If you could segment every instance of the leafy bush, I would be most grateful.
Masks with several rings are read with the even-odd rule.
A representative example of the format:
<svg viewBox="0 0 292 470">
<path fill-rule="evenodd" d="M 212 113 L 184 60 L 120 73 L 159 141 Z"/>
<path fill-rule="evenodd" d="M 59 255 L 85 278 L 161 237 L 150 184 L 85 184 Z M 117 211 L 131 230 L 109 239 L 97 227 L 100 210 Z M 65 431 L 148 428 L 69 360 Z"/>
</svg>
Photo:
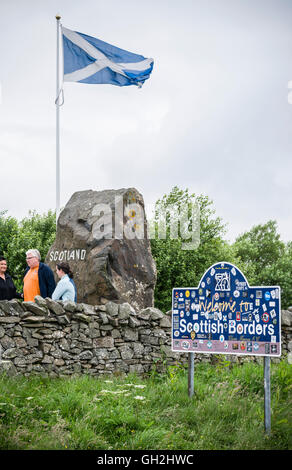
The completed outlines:
<svg viewBox="0 0 292 470">
<path fill-rule="evenodd" d="M 239 260 L 240 266 L 248 280 L 250 285 L 259 285 L 268 286 L 279 285 L 281 288 L 281 300 L 282 308 L 286 308 L 292 305 L 292 242 L 286 244 L 280 240 L 280 236 L 277 232 L 277 222 L 270 220 L 265 224 L 253 226 L 251 230 L 244 233 L 237 238 L 233 246 L 236 255 Z"/>
<path fill-rule="evenodd" d="M 156 202 L 155 216 L 151 222 L 152 230 L 156 229 L 156 237 L 151 239 L 152 254 L 155 260 L 157 269 L 157 281 L 155 291 L 155 306 L 163 311 L 170 310 L 172 301 L 171 296 L 173 287 L 196 287 L 204 273 L 211 265 L 221 261 L 231 262 L 241 270 L 247 279 L 250 285 L 279 285 L 281 289 L 281 295 L 282 309 L 292 305 L 292 242 L 284 243 L 277 232 L 277 221 L 269 221 L 265 224 L 255 226 L 238 237 L 234 244 L 229 244 L 224 238 L 226 231 L 226 226 L 220 217 L 216 217 L 213 201 L 206 196 L 190 194 L 188 189 L 182 190 L 175 186 L 168 195 L 164 196 Z M 171 227 L 172 220 L 179 212 L 181 207 L 187 205 L 191 206 L 198 203 L 200 210 L 200 243 L 197 248 L 190 250 L 182 250 L 184 241 L 179 231 L 177 238 L 172 238 Z M 157 235 L 158 230 L 162 223 L 163 218 L 166 227 L 164 239 L 159 239 Z M 191 216 L 188 223 L 191 224 Z"/>
<path fill-rule="evenodd" d="M 133 374 L 121 377 L 94 377 L 88 376 L 61 378 L 29 377 L 7 377 L 0 374 L 0 449 L 116 449 L 121 450 L 150 449 L 191 450 L 280 449 L 284 450 L 291 449 L 291 367 L 288 363 L 272 364 L 271 372 L 272 420 L 270 437 L 264 434 L 264 389 L 262 365 L 253 363 L 218 369 L 210 364 L 200 363 L 195 366 L 194 397 L 188 398 L 188 371 L 182 367 L 174 367 L 162 374 L 143 378 Z"/>
<path fill-rule="evenodd" d="M 269 221 L 265 224 L 259 224 L 237 237 L 235 243 L 231 244 L 224 239 L 226 232 L 226 225 L 221 218 L 216 216 L 213 201 L 204 195 L 190 194 L 188 189 L 183 190 L 175 186 L 170 193 L 157 200 L 156 205 L 155 216 L 151 222 L 152 230 L 156 230 L 156 236 L 163 217 L 165 222 L 165 238 L 161 239 L 157 236 L 151 239 L 152 254 L 156 263 L 157 271 L 157 281 L 155 289 L 155 306 L 163 311 L 171 310 L 171 296 L 173 287 L 196 287 L 204 273 L 212 264 L 222 261 L 230 262 L 238 267 L 246 277 L 250 285 L 279 285 L 281 289 L 281 304 L 284 309 L 292 305 L 292 242 L 284 243 L 278 234 L 276 221 Z M 44 261 L 50 247 L 54 241 L 56 232 L 55 213 L 49 210 L 46 214 L 40 215 L 35 212 L 29 212 L 29 216 L 20 221 L 7 215 L 7 211 L 0 212 L 0 253 L 7 257 L 8 269 L 14 280 L 19 291 L 22 287 L 23 274 L 26 267 L 25 252 L 31 248 L 38 248 Z M 188 250 L 182 249 L 186 240 L 182 238 L 180 222 L 178 219 L 178 238 L 172 238 L 171 227 L 172 217 L 177 217 L 181 207 L 191 206 L 196 204 L 200 207 L 200 244 L 196 249 Z M 190 214 L 187 223 L 191 229 L 192 220 Z"/>
<path fill-rule="evenodd" d="M 56 233 L 55 213 L 50 210 L 46 214 L 40 215 L 35 212 L 29 212 L 29 216 L 19 221 L 12 217 L 6 216 L 7 211 L 0 212 L 0 254 L 4 255 L 7 259 L 8 266 L 8 270 L 14 280 L 16 286 L 19 292 L 22 288 L 23 275 L 26 267 L 26 250 L 33 248 L 39 250 L 43 261 L 50 247 L 54 241 Z"/>
</svg>

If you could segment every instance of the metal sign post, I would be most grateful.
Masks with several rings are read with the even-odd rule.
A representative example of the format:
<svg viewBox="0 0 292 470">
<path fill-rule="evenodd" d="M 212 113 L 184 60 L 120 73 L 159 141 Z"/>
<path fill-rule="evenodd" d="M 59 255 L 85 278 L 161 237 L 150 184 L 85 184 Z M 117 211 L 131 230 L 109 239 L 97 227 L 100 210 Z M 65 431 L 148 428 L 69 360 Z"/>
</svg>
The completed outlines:
<svg viewBox="0 0 292 470">
<path fill-rule="evenodd" d="M 188 393 L 189 397 L 192 397 L 194 393 L 194 352 L 193 354 L 192 352 L 188 354 Z"/>
<path fill-rule="evenodd" d="M 271 431 L 271 399 L 270 382 L 270 357 L 268 356 L 264 356 L 264 414 L 265 428 L 265 432 L 269 435 Z"/>
</svg>

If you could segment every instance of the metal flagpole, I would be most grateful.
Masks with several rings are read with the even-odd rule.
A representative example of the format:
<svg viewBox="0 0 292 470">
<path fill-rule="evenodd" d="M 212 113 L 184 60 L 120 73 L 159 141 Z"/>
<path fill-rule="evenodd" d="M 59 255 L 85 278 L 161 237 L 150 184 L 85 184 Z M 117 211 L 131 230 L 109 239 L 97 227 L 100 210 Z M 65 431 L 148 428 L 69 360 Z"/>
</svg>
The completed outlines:
<svg viewBox="0 0 292 470">
<path fill-rule="evenodd" d="M 57 35 L 57 53 L 56 76 L 56 134 L 56 225 L 59 216 L 60 210 L 60 114 L 59 109 L 60 81 L 59 63 L 60 61 L 60 21 L 61 17 L 58 15 L 56 15 Z"/>
<path fill-rule="evenodd" d="M 194 354 L 195 353 L 192 352 L 188 353 L 188 394 L 190 398 L 193 396 L 194 392 Z"/>
</svg>

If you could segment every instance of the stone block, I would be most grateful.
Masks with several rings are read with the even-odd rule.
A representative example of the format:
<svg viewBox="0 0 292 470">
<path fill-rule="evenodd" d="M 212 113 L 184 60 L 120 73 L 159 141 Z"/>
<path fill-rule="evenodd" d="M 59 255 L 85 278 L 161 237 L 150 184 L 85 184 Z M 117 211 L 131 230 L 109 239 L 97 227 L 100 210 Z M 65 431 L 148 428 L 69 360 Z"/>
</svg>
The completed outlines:
<svg viewBox="0 0 292 470">
<path fill-rule="evenodd" d="M 136 313 L 133 307 L 128 303 L 124 303 L 119 306 L 119 315 L 118 313 L 119 320 L 125 320 L 129 319 L 130 315 L 136 316 Z"/>
<path fill-rule="evenodd" d="M 64 332 L 60 330 L 57 330 L 52 333 L 52 337 L 55 339 L 60 339 L 64 337 L 65 335 L 65 333 Z"/>
<path fill-rule="evenodd" d="M 6 349 L 14 348 L 15 346 L 15 341 L 10 337 L 6 335 L 0 340 L 0 342 L 1 346 L 5 349 L 8 350 Z"/>
<path fill-rule="evenodd" d="M 109 352 L 108 350 L 104 348 L 99 348 L 101 349 L 96 349 L 95 352 L 96 357 L 98 360 L 102 360 L 104 361 L 108 359 L 109 359 Z"/>
<path fill-rule="evenodd" d="M 24 324 L 29 323 L 36 323 L 45 321 L 45 317 L 43 316 L 28 316 L 24 318 L 22 318 L 22 321 Z"/>
<path fill-rule="evenodd" d="M 85 313 L 75 313 L 74 315 L 74 319 L 77 319 L 90 324 L 91 320 L 89 316 L 84 314 Z"/>
<path fill-rule="evenodd" d="M 134 354 L 134 357 L 142 357 L 144 352 L 144 347 L 141 343 L 137 343 L 137 342 L 132 345 L 132 346 Z"/>
<path fill-rule="evenodd" d="M 39 343 L 38 339 L 33 338 L 31 337 L 27 337 L 27 345 L 30 347 L 38 347 Z"/>
<path fill-rule="evenodd" d="M 132 316 L 130 316 L 129 319 L 129 326 L 132 328 L 138 328 L 140 325 L 140 321 L 136 318 Z"/>
<path fill-rule="evenodd" d="M 166 334 L 164 330 L 162 329 L 157 329 L 159 328 L 155 329 L 154 329 L 153 333 L 152 333 L 154 337 L 165 338 L 166 338 Z"/>
<path fill-rule="evenodd" d="M 134 355 L 134 351 L 128 346 L 127 345 L 120 347 L 119 350 L 121 357 L 123 360 L 127 360 L 132 359 Z"/>
<path fill-rule="evenodd" d="M 93 347 L 96 348 L 113 348 L 114 346 L 114 339 L 110 336 L 106 336 L 102 337 L 93 339 Z"/>
<path fill-rule="evenodd" d="M 21 355 L 21 354 L 18 348 L 8 348 L 10 349 L 6 349 L 2 354 L 2 358 L 5 359 L 12 359 L 16 357 Z"/>
<path fill-rule="evenodd" d="M 1 300 L 0 303 L 0 311 L 9 316 L 17 316 L 18 314 L 17 310 L 14 307 L 15 304 L 11 303 L 11 301 L 5 300 Z"/>
<path fill-rule="evenodd" d="M 13 310 L 10 312 L 15 312 L 13 314 L 15 315 L 23 313 L 23 309 L 22 304 L 23 302 L 18 299 L 13 299 L 9 301 L 9 303 Z M 11 314 L 13 313 L 9 313 Z"/>
<path fill-rule="evenodd" d="M 93 357 L 93 353 L 90 351 L 84 351 L 80 353 L 77 357 L 78 360 L 91 360 Z"/>
<path fill-rule="evenodd" d="M 52 299 L 48 297 L 44 300 L 46 300 L 47 307 L 48 307 L 50 311 L 51 311 L 57 315 L 61 315 L 65 314 L 65 310 L 61 304 L 57 302 L 52 300 Z"/>
<path fill-rule="evenodd" d="M 9 324 L 18 323 L 20 320 L 20 318 L 16 316 L 12 316 L 10 317 L 0 317 L 0 323 L 3 324 Z"/>
<path fill-rule="evenodd" d="M 27 345 L 26 341 L 21 337 L 16 337 L 14 338 L 15 344 L 17 348 L 26 347 Z"/>
<path fill-rule="evenodd" d="M 121 338 L 121 334 L 119 330 L 120 329 L 113 329 L 111 333 L 112 338 L 117 339 L 117 338 Z"/>
<path fill-rule="evenodd" d="M 89 338 L 93 339 L 99 337 L 100 337 L 100 330 L 95 328 L 91 328 L 93 327 L 89 328 L 88 334 Z"/>
<path fill-rule="evenodd" d="M 93 305 L 89 305 L 84 303 L 80 303 L 78 306 L 85 315 L 96 315 L 95 307 Z"/>
<path fill-rule="evenodd" d="M 59 315 L 57 318 L 58 325 L 59 324 L 63 326 L 70 324 L 70 318 L 67 313 L 66 315 Z"/>
<path fill-rule="evenodd" d="M 119 326 L 119 322 L 118 318 L 109 317 L 109 322 L 113 327 L 117 327 Z"/>
<path fill-rule="evenodd" d="M 54 362 L 54 358 L 46 354 L 45 354 L 41 362 L 45 364 L 52 364 Z"/>
<path fill-rule="evenodd" d="M 107 325 L 105 324 L 109 324 L 109 319 L 106 313 L 102 312 L 99 312 L 99 317 L 102 321 L 102 324 Z"/>
<path fill-rule="evenodd" d="M 282 310 L 281 313 L 281 324 L 284 326 L 292 326 L 292 311 L 286 310 Z"/>
<path fill-rule="evenodd" d="M 138 363 L 139 364 L 135 364 L 129 365 L 129 372 L 132 373 L 143 374 L 144 372 L 144 370 L 143 365 Z"/>
<path fill-rule="evenodd" d="M 172 326 L 172 322 L 171 318 L 167 317 L 169 316 L 164 315 L 162 319 L 161 318 L 159 324 L 161 328 L 171 328 Z"/>
<path fill-rule="evenodd" d="M 101 325 L 100 327 L 100 331 L 110 331 L 114 329 L 115 328 L 111 325 Z"/>
<path fill-rule="evenodd" d="M 27 364 L 25 357 L 15 357 L 13 361 L 15 366 L 18 367 L 25 368 Z"/>
<path fill-rule="evenodd" d="M 137 313 L 137 317 L 143 320 L 148 322 L 150 319 L 151 313 L 149 309 L 147 308 L 142 310 Z"/>
<path fill-rule="evenodd" d="M 48 354 L 52 347 L 52 345 L 48 343 L 42 343 L 40 346 L 42 351 L 43 351 L 44 354 Z"/>
<path fill-rule="evenodd" d="M 0 360 L 0 373 L 3 373 L 8 375 L 9 376 L 13 376 L 17 374 L 17 370 L 15 366 L 12 361 L 6 360 Z"/>
<path fill-rule="evenodd" d="M 36 296 L 35 296 L 34 300 L 36 304 L 46 310 L 47 310 L 47 304 L 45 299 L 39 295 L 38 295 Z M 25 304 L 25 302 L 22 303 Z"/>
<path fill-rule="evenodd" d="M 54 365 L 58 367 L 60 367 L 64 365 L 65 363 L 66 362 L 62 359 L 54 359 Z"/>
<path fill-rule="evenodd" d="M 164 316 L 163 312 L 156 308 L 152 307 L 149 308 L 150 312 L 150 317 L 152 321 L 154 321 L 161 320 Z"/>
<path fill-rule="evenodd" d="M 74 279 L 77 289 L 79 301 L 92 305 L 105 304 L 114 299 L 119 303 L 128 302 L 137 309 L 153 305 L 156 276 L 156 267 L 151 252 L 150 241 L 147 236 L 143 237 L 137 236 L 121 236 L 125 230 L 131 231 L 128 224 L 133 220 L 128 209 L 128 204 L 135 203 L 137 214 L 144 219 L 138 226 L 146 232 L 147 226 L 143 196 L 134 188 L 115 190 L 91 191 L 93 190 L 75 192 L 62 211 L 58 219 L 56 238 L 48 253 L 45 262 L 54 270 L 58 260 L 67 259 L 73 272 L 78 272 Z M 106 206 L 113 216 L 103 221 L 103 216 L 99 208 Z"/>
</svg>

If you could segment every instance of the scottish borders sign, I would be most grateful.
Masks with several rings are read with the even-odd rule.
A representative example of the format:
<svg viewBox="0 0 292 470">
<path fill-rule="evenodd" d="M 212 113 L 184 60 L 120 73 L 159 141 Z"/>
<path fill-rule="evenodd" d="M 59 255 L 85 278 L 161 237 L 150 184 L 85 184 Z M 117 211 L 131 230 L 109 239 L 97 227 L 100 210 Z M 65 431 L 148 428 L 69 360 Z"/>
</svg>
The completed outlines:
<svg viewBox="0 0 292 470">
<path fill-rule="evenodd" d="M 280 291 L 280 286 L 250 286 L 241 271 L 235 266 L 226 262 L 221 262 L 211 266 L 202 277 L 197 288 L 174 288 L 172 292 L 172 351 L 177 352 L 192 352 L 212 354 L 225 354 L 269 356 L 281 356 Z"/>
</svg>

